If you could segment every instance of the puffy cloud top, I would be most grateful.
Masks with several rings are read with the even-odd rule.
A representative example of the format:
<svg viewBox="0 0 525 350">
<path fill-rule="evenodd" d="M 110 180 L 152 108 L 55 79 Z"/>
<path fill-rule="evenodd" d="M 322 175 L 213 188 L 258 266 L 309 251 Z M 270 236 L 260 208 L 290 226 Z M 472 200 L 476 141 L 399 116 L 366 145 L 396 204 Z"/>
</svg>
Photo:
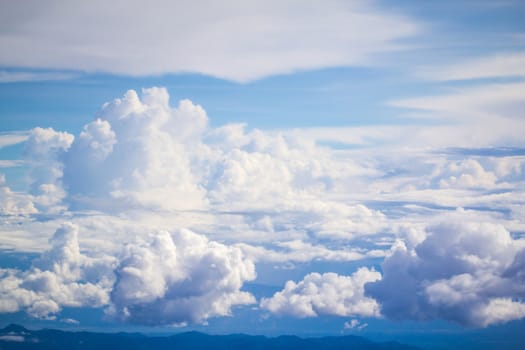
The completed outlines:
<svg viewBox="0 0 525 350">
<path fill-rule="evenodd" d="M 255 279 L 254 264 L 243 256 L 240 249 L 209 241 L 204 237 L 183 229 L 176 232 L 171 235 L 167 232 L 160 232 L 149 241 L 141 244 L 127 246 L 116 271 L 117 279 L 111 295 L 112 306 L 111 313 L 128 322 L 153 325 L 163 324 L 198 323 L 206 321 L 209 317 L 230 315 L 231 306 L 255 303 L 255 298 L 250 294 L 240 290 L 244 282 Z"/>
<path fill-rule="evenodd" d="M 0 269 L 0 314 L 25 310 L 30 316 L 53 320 L 63 307 L 106 307 L 107 314 L 127 322 L 150 325 L 196 323 L 204 323 L 208 318 L 230 315 L 232 306 L 255 303 L 255 298 L 249 293 L 241 290 L 244 283 L 256 277 L 254 263 L 244 256 L 239 248 L 210 241 L 205 237 L 184 229 L 171 234 L 165 231 L 153 235 L 150 240 L 127 245 L 118 259 L 106 256 L 91 256 L 80 253 L 78 241 L 78 226 L 67 223 L 57 229 L 50 241 L 51 247 L 35 260 L 30 270 Z"/>
<path fill-rule="evenodd" d="M 379 316 L 379 304 L 373 299 L 364 296 L 364 284 L 381 279 L 381 274 L 367 268 L 361 268 L 349 276 L 343 276 L 333 273 L 311 273 L 305 276 L 303 280 L 297 283 L 289 280 L 282 291 L 278 292 L 270 298 L 263 298 L 260 304 L 264 308 L 273 313 L 284 315 L 290 315 L 303 318 L 324 315 L 351 316 Z"/>
<path fill-rule="evenodd" d="M 77 239 L 78 229 L 76 225 L 67 223 L 58 228 L 50 241 L 51 247 L 35 262 L 30 270 L 24 271 L 5 269 L 0 269 L 0 312 L 14 312 L 25 309 L 30 316 L 52 320 L 63 306 L 76 307 L 86 306 L 93 307 L 100 307 L 109 303 L 109 294 L 113 281 L 112 267 L 114 263 L 114 259 L 110 257 L 91 258 L 80 253 Z"/>
<path fill-rule="evenodd" d="M 141 101 L 135 91 L 129 90 L 123 98 L 104 105 L 96 120 L 86 125 L 65 156 L 63 181 L 70 195 L 85 205 L 86 201 L 82 202 L 82 198 L 103 198 L 118 207 L 125 203 L 129 206 L 143 206 L 166 209 L 200 208 L 205 203 L 204 194 L 191 170 L 192 153 L 187 150 L 193 144 L 200 142 L 200 136 L 207 126 L 207 117 L 204 110 L 187 100 L 182 100 L 177 108 L 170 108 L 168 92 L 162 88 L 144 89 Z"/>
<path fill-rule="evenodd" d="M 481 223 L 450 223 L 430 226 L 427 238 L 412 249 L 408 249 L 403 243 L 399 242 L 394 246 L 391 254 L 383 263 L 383 278 L 379 281 L 365 285 L 366 295 L 376 299 L 381 305 L 381 311 L 385 316 L 396 319 L 447 319 L 471 326 L 482 327 L 492 324 L 525 317 L 525 288 L 523 282 L 523 274 L 519 272 L 524 268 L 523 252 L 518 241 L 512 239 L 508 231 L 500 225 Z"/>
</svg>

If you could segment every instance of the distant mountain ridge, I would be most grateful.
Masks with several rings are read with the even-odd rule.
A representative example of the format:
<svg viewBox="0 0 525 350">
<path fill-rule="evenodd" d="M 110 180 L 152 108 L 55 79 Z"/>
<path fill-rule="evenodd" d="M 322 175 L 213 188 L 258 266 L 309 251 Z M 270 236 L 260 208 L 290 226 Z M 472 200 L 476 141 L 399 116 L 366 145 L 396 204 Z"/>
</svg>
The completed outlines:
<svg viewBox="0 0 525 350">
<path fill-rule="evenodd" d="M 100 350 L 111 349 L 142 350 L 151 349 L 162 350 L 166 349 L 197 350 L 319 350 L 415 350 L 420 348 L 394 342 L 379 343 L 371 341 L 363 337 L 349 335 L 336 337 L 306 338 L 285 335 L 273 338 L 240 334 L 224 335 L 212 335 L 196 332 L 189 332 L 165 336 L 148 336 L 137 333 L 119 333 L 73 332 L 49 329 L 37 330 L 29 330 L 21 326 L 12 324 L 0 330 L 0 349 L 36 349 L 40 350 L 63 349 L 80 349 L 84 350 L 95 349 Z"/>
</svg>

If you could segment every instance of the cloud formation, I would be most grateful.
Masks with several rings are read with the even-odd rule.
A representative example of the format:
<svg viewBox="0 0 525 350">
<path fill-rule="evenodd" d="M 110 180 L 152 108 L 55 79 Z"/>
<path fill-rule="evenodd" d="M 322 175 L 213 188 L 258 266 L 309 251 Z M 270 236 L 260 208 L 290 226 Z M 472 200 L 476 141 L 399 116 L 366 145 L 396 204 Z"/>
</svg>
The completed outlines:
<svg viewBox="0 0 525 350">
<path fill-rule="evenodd" d="M 144 207 L 162 209 L 192 209 L 201 208 L 206 205 L 203 189 L 199 186 L 197 172 L 192 170 L 192 162 L 196 162 L 199 154 L 200 138 L 207 125 L 207 117 L 205 111 L 200 107 L 187 100 L 180 101 L 178 108 L 169 107 L 169 97 L 165 89 L 152 88 L 143 90 L 142 101 L 133 90 L 128 91 L 123 98 L 104 105 L 96 120 L 86 125 L 64 156 L 63 166 L 64 170 L 63 183 L 73 201 L 79 206 L 90 206 L 90 200 L 98 206 L 106 204 L 105 209 L 127 207 Z"/>
<path fill-rule="evenodd" d="M 514 240 L 505 228 L 497 224 L 453 222 L 435 225 L 427 228 L 428 236 L 413 248 L 399 241 L 393 248 L 391 253 L 382 264 L 383 276 L 381 280 L 367 284 L 365 288 L 367 296 L 376 299 L 381 306 L 381 312 L 384 316 L 395 319 L 414 319 L 418 320 L 441 319 L 454 321 L 468 326 L 481 327 L 525 317 L 525 286 L 522 272 L 525 253 L 522 241 Z"/>
<path fill-rule="evenodd" d="M 25 156 L 31 167 L 30 178 L 30 194 L 33 194 L 35 207 L 40 211 L 56 213 L 65 209 L 61 204 L 62 200 L 66 195 L 62 185 L 63 170 L 64 166 L 62 157 L 69 149 L 74 140 L 74 136 L 66 132 L 55 131 L 51 128 L 42 128 L 38 127 L 31 130 L 29 137 L 24 145 L 24 150 Z"/>
<path fill-rule="evenodd" d="M 471 58 L 458 63 L 437 67 L 427 67 L 421 70 L 420 75 L 425 78 L 438 81 L 461 80 L 506 77 L 525 77 L 525 53 L 521 52 L 509 52 L 483 57 Z"/>
<path fill-rule="evenodd" d="M 480 327 L 523 317 L 522 241 L 510 238 L 509 230 L 523 231 L 523 156 L 487 153 L 482 148 L 471 154 L 460 149 L 424 150 L 408 147 L 407 152 L 378 148 L 334 149 L 323 145 L 300 131 L 262 131 L 239 124 L 210 127 L 205 109 L 186 99 L 171 107 L 166 88 L 149 88 L 138 94 L 131 89 L 123 97 L 105 104 L 93 120 L 77 135 L 37 127 L 29 133 L 24 149 L 31 182 L 30 193 L 16 193 L 0 180 L 0 208 L 7 217 L 3 229 L 6 245 L 41 250 L 32 233 L 44 223 L 17 225 L 27 216 L 28 221 L 47 213 L 47 227 L 57 227 L 64 213 L 83 228 L 90 248 L 81 255 L 73 228 L 57 230 L 50 249 L 27 271 L 2 270 L 3 311 L 24 310 L 36 317 L 53 318 L 66 306 L 85 306 L 88 302 L 106 309 L 108 315 L 125 322 L 147 325 L 205 323 L 208 318 L 229 315 L 234 306 L 255 303 L 253 296 L 242 290 L 243 284 L 255 278 L 254 263 L 300 264 L 318 261 L 342 262 L 385 257 L 386 249 L 397 238 L 401 239 L 384 261 L 383 274 L 363 267 L 351 276 L 311 273 L 298 282 L 289 281 L 282 291 L 260 301 L 260 307 L 274 314 L 311 317 L 322 315 L 384 317 L 396 319 L 443 319 Z M 91 268 L 93 247 L 118 257 Z M 351 129 L 353 137 L 367 139 L 367 131 Z M 387 130 L 377 128 L 374 135 L 381 139 Z M 459 221 L 490 222 L 486 224 L 454 224 Z M 458 209 L 454 218 L 446 213 L 465 205 L 470 209 Z M 209 234 L 206 238 L 180 227 Z M 122 241 L 129 243 L 120 254 Z M 404 137 L 393 132 L 392 140 Z M 161 232 L 148 238 L 148 232 Z"/>
<path fill-rule="evenodd" d="M 322 315 L 353 316 L 361 316 L 368 317 L 380 315 L 379 306 L 375 300 L 364 295 L 364 284 L 381 279 L 381 273 L 365 268 L 361 268 L 349 276 L 343 276 L 333 273 L 311 273 L 305 276 L 303 280 L 297 283 L 289 280 L 282 291 L 276 293 L 270 298 L 263 298 L 260 303 L 261 307 L 275 314 L 284 315 L 289 315 L 302 318 L 307 317 L 316 317 Z"/>
<path fill-rule="evenodd" d="M 160 232 L 152 237 L 151 241 L 127 246 L 115 271 L 117 278 L 111 294 L 111 303 L 110 314 L 127 322 L 151 325 L 195 323 L 202 323 L 211 317 L 230 315 L 232 306 L 256 303 L 255 299 L 251 294 L 241 291 L 244 282 L 252 280 L 256 277 L 254 264 L 243 256 L 240 249 L 211 241 L 188 230 L 182 229 L 170 235 L 168 232 Z"/>
<path fill-rule="evenodd" d="M 92 253 L 88 255 L 80 253 L 78 238 L 78 226 L 67 222 L 58 228 L 50 240 L 50 248 L 33 261 L 31 268 L 25 271 L 14 269 L 0 269 L 0 313 L 10 313 L 24 310 L 32 317 L 44 319 L 55 319 L 63 307 L 76 307 L 105 308 L 108 315 L 125 322 L 150 325 L 163 325 L 205 323 L 209 317 L 230 316 L 232 306 L 256 303 L 251 293 L 240 291 L 244 283 L 256 277 L 254 263 L 244 256 L 239 248 L 210 241 L 205 237 L 184 229 L 171 234 L 165 231 L 153 235 L 150 240 L 128 244 L 118 258 Z"/>
<path fill-rule="evenodd" d="M 330 67 L 368 64 L 373 54 L 398 48 L 397 40 L 415 35 L 420 28 L 413 19 L 383 11 L 379 7 L 360 1 L 331 0 L 322 4 L 314 2 L 306 4 L 296 0 L 263 2 L 251 1 L 241 5 L 236 1 L 206 2 L 156 1 L 148 5 L 146 12 L 142 1 L 129 1 L 124 5 L 106 3 L 98 0 L 80 4 L 55 0 L 45 6 L 37 2 L 25 1 L 4 6 L 0 19 L 4 25 L 0 35 L 0 45 L 3 49 L 0 58 L 0 65 L 11 67 L 65 69 L 106 72 L 130 75 L 144 75 L 185 72 L 196 72 L 236 81 L 248 81 L 271 75 Z M 9 76 L 3 79 L 28 79 L 19 73 L 16 77 Z"/>
<path fill-rule="evenodd" d="M 362 234 L 374 234 L 385 227 L 385 217 L 379 210 L 372 210 L 361 204 L 348 204 L 328 198 L 328 194 L 340 192 L 352 178 L 376 171 L 349 159 L 338 160 L 336 154 L 307 140 L 280 133 L 246 129 L 244 125 L 227 125 L 216 128 L 208 127 L 208 118 L 204 109 L 188 100 L 183 100 L 175 107 L 170 106 L 169 95 L 165 88 L 143 89 L 141 96 L 131 89 L 121 98 L 105 104 L 92 122 L 88 123 L 76 137 L 68 133 L 39 128 L 32 129 L 24 151 L 31 167 L 33 204 L 40 213 L 56 213 L 66 210 L 95 210 L 107 213 L 122 213 L 130 210 L 177 211 L 200 210 L 244 213 L 250 229 L 265 231 L 313 232 L 321 238 L 337 238 L 350 240 Z M 258 222 L 261 212 L 267 212 L 265 224 Z"/>
<path fill-rule="evenodd" d="M 0 174 L 0 215 L 10 216 L 23 215 L 28 215 L 33 214 L 38 212 L 34 205 L 32 198 L 26 194 L 16 193 L 11 190 L 7 185 L 3 174 Z"/>
<path fill-rule="evenodd" d="M 51 248 L 44 252 L 40 258 L 34 261 L 31 269 L 24 271 L 13 269 L 0 269 L 0 312 L 4 313 L 24 310 L 33 317 L 54 320 L 63 307 L 100 307 L 109 303 L 109 293 L 113 280 L 112 266 L 114 262 L 113 258 L 105 256 L 94 258 L 81 254 L 79 250 L 78 239 L 78 227 L 72 224 L 66 223 L 57 229 L 50 241 Z"/>
</svg>

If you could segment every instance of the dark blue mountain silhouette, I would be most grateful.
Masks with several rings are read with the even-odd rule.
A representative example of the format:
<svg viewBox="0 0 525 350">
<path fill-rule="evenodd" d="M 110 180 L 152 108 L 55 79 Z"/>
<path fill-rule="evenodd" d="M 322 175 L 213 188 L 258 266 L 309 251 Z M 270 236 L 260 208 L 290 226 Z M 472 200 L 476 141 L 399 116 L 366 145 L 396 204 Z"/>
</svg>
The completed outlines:
<svg viewBox="0 0 525 350">
<path fill-rule="evenodd" d="M 39 330 L 29 330 L 17 325 L 10 325 L 0 331 L 0 349 L 36 349 L 40 350 L 59 349 L 77 349 L 87 350 L 91 349 L 102 350 L 110 349 L 143 350 L 149 349 L 162 350 L 166 349 L 195 350 L 342 350 L 414 350 L 419 348 L 394 342 L 381 343 L 373 342 L 365 338 L 357 336 L 323 337 L 319 338 L 301 338 L 294 336 L 281 336 L 274 338 L 270 338 L 263 336 L 252 336 L 240 334 L 226 335 L 212 335 L 196 332 L 181 333 L 170 336 L 147 336 L 136 333 L 115 333 L 71 332 L 47 329 Z"/>
</svg>

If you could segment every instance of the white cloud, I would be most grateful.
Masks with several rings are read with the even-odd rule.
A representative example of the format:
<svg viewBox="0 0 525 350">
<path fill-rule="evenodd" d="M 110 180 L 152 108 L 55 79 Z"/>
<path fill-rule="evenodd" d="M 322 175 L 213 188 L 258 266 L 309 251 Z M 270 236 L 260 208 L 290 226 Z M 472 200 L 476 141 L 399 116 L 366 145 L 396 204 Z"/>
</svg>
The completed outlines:
<svg viewBox="0 0 525 350">
<path fill-rule="evenodd" d="M 171 234 L 166 231 L 161 231 L 145 240 L 121 246 L 122 251 L 118 258 L 100 253 L 98 247 L 82 253 L 79 246 L 77 225 L 66 223 L 59 227 L 49 241 L 50 247 L 32 262 L 32 266 L 25 271 L 14 269 L 0 269 L 0 313 L 10 313 L 22 310 L 32 317 L 44 319 L 56 319 L 63 307 L 78 307 L 105 308 L 107 314 L 122 321 L 139 324 L 172 325 L 186 323 L 205 323 L 209 318 L 230 315 L 234 306 L 255 303 L 255 298 L 249 293 L 241 290 L 245 282 L 256 278 L 254 263 L 245 256 L 239 248 L 211 241 L 204 237 L 183 228 Z"/>
<path fill-rule="evenodd" d="M 498 117 L 506 119 L 519 119 L 520 115 L 519 113 L 520 107 L 525 99 L 521 92 L 525 88 L 525 84 L 521 82 L 514 83 L 484 84 L 467 87 L 452 89 L 450 93 L 436 96 L 428 96 L 392 101 L 388 104 L 397 107 L 421 110 L 432 112 L 431 116 L 437 117 L 442 120 L 453 118 L 459 121 L 471 118 L 474 118 L 479 121 L 482 118 Z"/>
<path fill-rule="evenodd" d="M 368 326 L 368 324 L 366 323 L 362 323 L 358 320 L 357 319 L 353 319 L 344 323 L 344 330 L 349 330 L 354 329 L 358 331 L 360 331 Z"/>
<path fill-rule="evenodd" d="M 25 164 L 25 162 L 21 160 L 0 160 L 0 168 L 6 168 L 17 167 L 21 166 Z"/>
<path fill-rule="evenodd" d="M 0 338 L 1 341 L 16 342 L 24 342 L 25 340 L 26 339 L 22 336 L 18 335 L 2 335 Z"/>
<path fill-rule="evenodd" d="M 30 82 L 41 81 L 47 81 L 66 80 L 74 78 L 78 75 L 72 73 L 50 72 L 45 72 L 23 71 L 4 71 L 0 71 L 0 83 Z"/>
<path fill-rule="evenodd" d="M 121 98 L 105 104 L 94 121 L 86 125 L 77 137 L 49 129 L 34 128 L 26 144 L 26 153 L 31 165 L 33 204 L 43 213 L 59 212 L 66 206 L 73 210 L 84 209 L 97 210 L 107 213 L 121 213 L 131 210 L 185 211 L 193 209 L 244 213 L 249 230 L 313 232 L 320 237 L 351 239 L 363 234 L 373 234 L 385 227 L 384 215 L 361 204 L 350 205 L 329 199 L 329 194 L 349 190 L 343 187 L 354 178 L 378 171 L 365 164 L 360 164 L 307 140 L 277 132 L 248 131 L 241 125 L 229 125 L 214 129 L 209 127 L 206 111 L 188 100 L 182 100 L 176 108 L 171 107 L 166 88 L 143 89 L 141 98 L 132 89 Z M 260 217 L 259 212 L 267 212 L 265 224 L 253 221 L 249 216 Z"/>
<path fill-rule="evenodd" d="M 92 270 L 73 239 L 60 239 L 59 230 L 53 247 L 28 271 L 3 270 L 3 311 L 25 310 L 36 317 L 53 317 L 65 306 L 78 306 L 95 297 L 100 307 L 111 306 L 108 312 L 123 321 L 145 324 L 203 323 L 210 317 L 229 315 L 233 306 L 255 302 L 252 296 L 240 290 L 244 282 L 255 278 L 252 262 L 303 263 L 314 261 L 349 261 L 384 256 L 385 250 L 376 249 L 400 236 L 406 243 L 385 259 L 385 281 L 367 284 L 376 288 L 375 300 L 363 294 L 364 284 L 381 275 L 368 269 L 365 277 L 311 274 L 260 304 L 273 313 L 306 317 L 325 314 L 345 316 L 378 316 L 380 304 L 386 317 L 398 318 L 445 318 L 479 327 L 520 317 L 521 304 L 518 244 L 512 240 L 506 254 L 487 254 L 477 242 L 487 242 L 492 249 L 501 243 L 481 233 L 495 231 L 496 236 L 509 235 L 499 225 L 520 232 L 523 197 L 523 163 L 521 157 L 468 156 L 435 151 L 435 146 L 451 147 L 450 133 L 435 134 L 435 127 L 383 127 L 338 130 L 334 137 L 344 139 L 343 132 L 363 143 L 358 149 L 335 150 L 315 142 L 331 136 L 327 128 L 311 141 L 308 135 L 317 135 L 315 130 L 272 131 L 250 130 L 242 124 L 211 128 L 204 110 L 186 99 L 171 108 L 167 91 L 161 88 L 144 89 L 140 97 L 134 90 L 107 104 L 76 137 L 49 129 L 34 128 L 25 144 L 27 163 L 32 166 L 33 196 L 13 193 L 4 185 L 4 213 L 50 213 L 52 208 L 69 205 L 71 220 L 83 227 L 83 243 L 89 252 L 118 253 L 123 242 L 129 244 L 119 261 L 116 286 L 101 286 L 96 278 L 78 279 Z M 63 218 L 49 215 L 47 222 L 6 217 L 1 229 L 3 247 L 42 251 L 43 236 L 34 237 L 35 230 L 53 230 Z M 460 206 L 487 208 L 493 211 L 459 210 L 449 221 L 491 221 L 491 225 L 465 229 L 465 240 L 450 246 L 460 234 L 446 238 L 447 256 L 441 260 L 427 251 L 438 251 L 438 243 L 432 241 L 432 235 L 446 237 L 436 225 L 431 227 L 427 236 L 422 229 L 429 223 L 448 220 L 445 214 Z M 185 226 L 196 232 L 207 232 L 210 240 L 178 229 Z M 145 240 L 145 232 L 173 231 Z M 223 270 L 211 276 L 209 259 Z M 393 286 L 404 280 L 398 295 Z M 202 281 L 188 278 L 194 275 L 202 275 Z M 190 245 L 197 255 L 189 258 Z M 317 295 L 305 285 L 316 286 Z M 507 287 L 516 292 L 501 292 Z M 464 271 L 457 267 L 472 266 Z"/>
<path fill-rule="evenodd" d="M 486 171 L 480 163 L 474 159 L 464 159 L 466 160 L 449 162 L 435 173 L 435 177 L 438 181 L 438 185 L 443 188 L 476 188 L 489 189 L 494 187 L 498 177 L 492 172 Z"/>
<path fill-rule="evenodd" d="M 310 243 L 299 240 L 280 242 L 275 244 L 277 249 L 271 249 L 259 246 L 254 246 L 243 243 L 236 244 L 248 257 L 257 262 L 263 261 L 266 262 L 297 262 L 320 261 L 354 261 L 364 259 L 372 256 L 377 257 L 382 256 L 383 252 L 379 250 L 373 250 L 369 251 L 362 249 L 351 248 L 343 249 L 332 249 L 319 244 L 315 245 Z"/>
<path fill-rule="evenodd" d="M 241 4 L 236 1 L 207 2 L 155 1 L 145 8 L 142 1 L 129 1 L 124 4 L 108 4 L 99 0 L 86 3 L 72 3 L 56 0 L 45 5 L 35 2 L 22 1 L 4 6 L 0 19 L 4 26 L 0 36 L 1 57 L 0 64 L 4 66 L 102 71 L 120 74 L 147 75 L 174 72 L 195 72 L 238 81 L 247 81 L 271 75 L 287 73 L 301 70 L 364 64 L 369 65 L 372 54 L 399 49 L 398 40 L 418 34 L 419 26 L 413 19 L 383 11 L 378 7 L 362 1 L 349 1 L 335 0 L 321 3 L 313 2 L 306 4 L 296 0 L 263 2 L 251 1 Z"/>
<path fill-rule="evenodd" d="M 367 317 L 380 315 L 378 302 L 364 295 L 364 285 L 369 282 L 381 280 L 381 273 L 365 268 L 361 268 L 349 276 L 343 276 L 332 273 L 321 274 L 317 273 L 311 273 L 305 276 L 303 280 L 297 283 L 289 280 L 282 291 L 276 293 L 270 298 L 263 298 L 260 303 L 261 307 L 275 314 L 284 315 L 289 315 L 302 318 L 307 317 L 314 317 L 322 315 L 353 316 L 363 316 Z"/>
<path fill-rule="evenodd" d="M 441 319 L 451 320 L 469 326 L 482 327 L 525 317 L 524 308 L 525 292 L 521 270 L 523 266 L 523 245 L 516 240 L 512 239 L 508 231 L 500 225 L 481 223 L 452 221 L 445 224 L 433 225 L 427 229 L 428 236 L 414 248 L 408 248 L 400 241 L 393 246 L 391 255 L 386 258 L 382 266 L 383 278 L 379 281 L 365 285 L 366 295 L 375 299 L 381 306 L 381 312 L 384 316 L 395 319 L 414 319 L 418 320 Z"/>
<path fill-rule="evenodd" d="M 168 232 L 160 232 L 151 238 L 149 242 L 127 246 L 116 270 L 117 280 L 111 294 L 112 306 L 108 313 L 127 322 L 152 325 L 190 323 L 202 323 L 211 317 L 230 315 L 232 306 L 255 303 L 255 299 L 251 294 L 241 291 L 244 282 L 255 279 L 255 271 L 253 263 L 244 257 L 240 249 L 208 240 L 204 237 L 187 230 L 180 230 L 170 235 Z"/>
<path fill-rule="evenodd" d="M 123 98 L 104 105 L 96 120 L 88 124 L 75 140 L 64 157 L 64 174 L 63 181 L 72 201 L 79 206 L 90 206 L 90 201 L 96 205 L 105 204 L 105 211 L 125 207 L 144 207 L 160 209 L 190 209 L 201 208 L 206 205 L 203 189 L 198 185 L 199 178 L 192 168 L 192 162 L 197 162 L 201 145 L 200 138 L 207 125 L 207 117 L 204 110 L 187 100 L 180 101 L 178 108 L 170 108 L 169 97 L 165 89 L 153 88 L 144 90 L 141 101 L 134 91 L 128 91 Z"/>
<path fill-rule="evenodd" d="M 416 130 L 405 133 L 401 130 L 402 135 L 407 137 L 404 142 L 405 146 L 419 145 L 419 147 L 463 147 L 467 148 L 488 147 L 524 147 L 521 132 L 525 127 L 521 114 L 525 98 L 521 92 L 525 89 L 525 84 L 521 82 L 504 83 L 479 84 L 467 87 L 450 88 L 447 93 L 431 96 L 423 96 L 392 101 L 387 104 L 391 106 L 410 109 L 410 112 L 404 112 L 403 116 L 420 121 L 429 120 L 439 121 L 440 125 L 424 125 L 410 127 Z"/>
<path fill-rule="evenodd" d="M 73 142 L 74 136 L 66 132 L 62 132 L 56 131 L 51 128 L 42 128 L 38 127 L 31 130 L 29 137 L 24 145 L 26 158 L 31 169 L 30 177 L 31 183 L 30 193 L 34 196 L 34 203 L 39 211 L 50 212 L 59 212 L 65 209 L 60 203 L 66 194 L 62 187 L 63 165 L 62 158 Z"/>
<path fill-rule="evenodd" d="M 80 253 L 78 243 L 78 227 L 72 224 L 65 224 L 58 229 L 50 240 L 51 248 L 43 253 L 39 259 L 33 262 L 31 269 L 24 271 L 3 268 L 0 272 L 0 293 L 1 297 L 0 312 L 6 313 L 24 310 L 31 316 L 46 319 L 54 319 L 64 306 L 75 307 L 87 306 L 92 307 L 100 307 L 109 303 L 109 293 L 113 280 L 112 268 L 114 264 L 114 259 L 106 256 L 91 258 Z"/>
<path fill-rule="evenodd" d="M 3 174 L 0 174 L 0 215 L 26 215 L 33 214 L 38 212 L 33 203 L 31 196 L 26 194 L 13 192 L 6 184 L 5 177 Z"/>
<path fill-rule="evenodd" d="M 462 80 L 486 78 L 511 77 L 525 77 L 525 53 L 521 52 L 515 53 L 507 53 L 477 58 L 468 59 L 458 63 L 439 67 L 430 67 L 420 68 L 419 76 L 433 80 L 443 81 L 454 80 Z"/>
<path fill-rule="evenodd" d="M 23 142 L 27 140 L 28 136 L 27 132 L 0 132 L 0 149 L 4 147 L 15 145 Z"/>
</svg>

